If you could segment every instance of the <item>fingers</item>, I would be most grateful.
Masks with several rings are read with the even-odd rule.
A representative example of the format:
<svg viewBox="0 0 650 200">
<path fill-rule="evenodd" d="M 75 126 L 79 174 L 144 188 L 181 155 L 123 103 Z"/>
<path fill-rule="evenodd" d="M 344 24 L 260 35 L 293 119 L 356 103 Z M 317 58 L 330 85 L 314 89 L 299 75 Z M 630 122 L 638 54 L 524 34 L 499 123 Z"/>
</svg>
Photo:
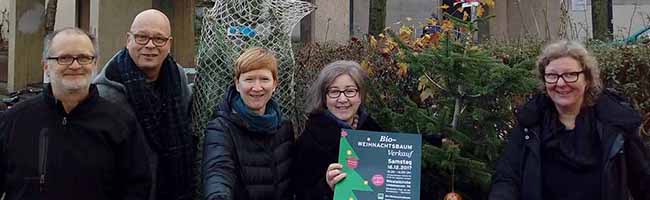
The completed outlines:
<svg viewBox="0 0 650 200">
<path fill-rule="evenodd" d="M 345 173 L 340 173 L 337 175 L 332 179 L 333 185 L 337 184 L 337 183 L 347 176 L 347 174 Z"/>
<path fill-rule="evenodd" d="M 337 163 L 333 163 L 329 165 L 327 169 L 327 171 L 333 170 L 336 169 L 342 169 L 343 166 L 341 164 Z"/>
<path fill-rule="evenodd" d="M 346 172 L 345 174 L 342 170 L 342 165 L 337 163 L 333 163 L 328 166 L 326 173 L 326 181 L 328 185 L 332 190 L 337 182 L 338 183 L 341 180 L 346 177 Z"/>
</svg>

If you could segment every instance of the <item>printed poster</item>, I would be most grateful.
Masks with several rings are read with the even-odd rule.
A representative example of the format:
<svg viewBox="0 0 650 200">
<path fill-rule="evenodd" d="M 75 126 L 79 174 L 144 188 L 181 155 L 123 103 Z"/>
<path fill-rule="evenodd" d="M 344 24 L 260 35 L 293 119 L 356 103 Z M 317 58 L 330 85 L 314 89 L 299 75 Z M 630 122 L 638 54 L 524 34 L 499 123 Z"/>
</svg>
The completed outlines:
<svg viewBox="0 0 650 200">
<path fill-rule="evenodd" d="M 421 140 L 421 134 L 414 134 L 383 132 L 378 132 L 343 129 L 341 133 L 338 162 L 343 165 L 343 171 L 348 175 L 335 186 L 334 200 L 419 200 L 420 192 L 421 157 L 422 157 Z"/>
</svg>

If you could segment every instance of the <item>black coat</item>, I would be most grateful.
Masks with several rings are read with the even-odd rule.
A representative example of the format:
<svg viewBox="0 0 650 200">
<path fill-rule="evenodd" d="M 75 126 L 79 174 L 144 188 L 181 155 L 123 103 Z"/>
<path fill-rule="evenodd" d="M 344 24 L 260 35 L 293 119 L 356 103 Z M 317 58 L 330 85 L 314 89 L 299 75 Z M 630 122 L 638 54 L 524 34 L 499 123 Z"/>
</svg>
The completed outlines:
<svg viewBox="0 0 650 200">
<path fill-rule="evenodd" d="M 98 200 L 133 199 L 147 199 L 151 181 L 146 142 L 134 116 L 127 113 L 123 108 L 99 97 L 95 86 L 91 85 L 89 97 L 74 108 L 70 113 L 66 113 L 61 103 L 52 96 L 51 88 L 47 87 L 43 93 L 18 105 L 4 114 L 0 120 L 0 193 L 5 193 L 5 199 L 49 199 L 53 200 L 72 199 L 94 199 Z"/>
<path fill-rule="evenodd" d="M 309 114 L 305 129 L 299 137 L 296 143 L 296 156 L 292 169 L 293 181 L 292 186 L 296 192 L 296 200 L 331 200 L 334 194 L 327 184 L 325 178 L 325 173 L 329 164 L 338 162 L 338 155 L 340 139 L 341 126 L 333 119 L 322 113 Z M 361 114 L 358 123 L 358 130 L 379 131 L 383 129 L 369 116 L 365 114 Z"/>
<path fill-rule="evenodd" d="M 594 129 L 600 140 L 604 158 L 602 160 L 601 184 L 602 190 L 596 191 L 601 193 L 601 200 L 626 200 L 632 197 L 636 200 L 650 200 L 650 157 L 640 138 L 638 131 L 640 124 L 641 117 L 624 99 L 610 91 L 604 91 L 593 107 L 595 113 L 596 121 Z M 497 163 L 489 199 L 494 200 L 542 200 L 542 177 L 541 168 L 540 135 L 542 128 L 542 119 L 545 112 L 556 112 L 552 101 L 546 95 L 537 95 L 529 100 L 517 113 L 518 124 L 510 134 L 508 143 L 500 159 Z"/>
<path fill-rule="evenodd" d="M 291 161 L 291 149 L 293 145 L 293 130 L 290 122 L 284 121 L 276 130 L 267 130 L 263 132 L 257 132 L 250 129 L 237 113 L 233 112 L 230 103 L 237 93 L 232 86 L 224 101 L 216 111 L 216 118 L 208 123 L 204 138 L 203 163 L 203 199 L 210 200 L 279 200 L 289 199 L 291 194 L 289 186 L 290 181 L 289 172 Z"/>
</svg>

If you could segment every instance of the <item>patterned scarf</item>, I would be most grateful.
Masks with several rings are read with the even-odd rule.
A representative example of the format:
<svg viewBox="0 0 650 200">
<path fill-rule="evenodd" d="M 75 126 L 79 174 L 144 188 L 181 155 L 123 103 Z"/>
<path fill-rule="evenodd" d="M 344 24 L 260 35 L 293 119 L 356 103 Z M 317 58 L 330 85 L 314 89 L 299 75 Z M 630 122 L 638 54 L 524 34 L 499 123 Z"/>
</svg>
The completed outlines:
<svg viewBox="0 0 650 200">
<path fill-rule="evenodd" d="M 194 150 L 195 146 L 192 138 L 190 126 L 190 118 L 188 112 L 182 109 L 182 95 L 183 85 L 174 60 L 169 55 L 164 61 L 160 70 L 157 82 L 157 87 L 151 87 L 147 84 L 145 73 L 138 68 L 128 53 L 128 49 L 122 49 L 114 60 L 106 66 L 108 67 L 106 74 L 107 78 L 121 83 L 125 86 L 128 101 L 135 113 L 143 129 L 151 147 L 158 154 L 157 177 L 157 199 L 187 199 L 191 197 L 193 182 L 193 172 Z"/>
</svg>

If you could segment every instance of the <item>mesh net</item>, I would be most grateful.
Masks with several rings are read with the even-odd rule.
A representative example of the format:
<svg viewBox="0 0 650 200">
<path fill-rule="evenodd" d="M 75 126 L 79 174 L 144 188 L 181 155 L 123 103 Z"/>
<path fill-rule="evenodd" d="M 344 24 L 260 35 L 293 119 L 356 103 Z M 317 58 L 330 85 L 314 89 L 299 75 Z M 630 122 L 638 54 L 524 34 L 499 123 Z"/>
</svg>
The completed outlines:
<svg viewBox="0 0 650 200">
<path fill-rule="evenodd" d="M 221 101 L 228 87 L 232 82 L 234 62 L 241 52 L 247 48 L 256 46 L 267 48 L 275 53 L 279 63 L 278 79 L 279 83 L 273 98 L 279 103 L 283 116 L 289 117 L 293 121 L 296 115 L 295 86 L 294 76 L 295 70 L 290 34 L 295 25 L 315 8 L 311 3 L 293 0 L 224 0 L 215 1 L 215 6 L 205 11 L 198 55 L 198 74 L 195 88 L 193 110 L 193 127 L 197 135 L 202 136 L 206 124 L 212 117 L 214 107 Z"/>
</svg>

